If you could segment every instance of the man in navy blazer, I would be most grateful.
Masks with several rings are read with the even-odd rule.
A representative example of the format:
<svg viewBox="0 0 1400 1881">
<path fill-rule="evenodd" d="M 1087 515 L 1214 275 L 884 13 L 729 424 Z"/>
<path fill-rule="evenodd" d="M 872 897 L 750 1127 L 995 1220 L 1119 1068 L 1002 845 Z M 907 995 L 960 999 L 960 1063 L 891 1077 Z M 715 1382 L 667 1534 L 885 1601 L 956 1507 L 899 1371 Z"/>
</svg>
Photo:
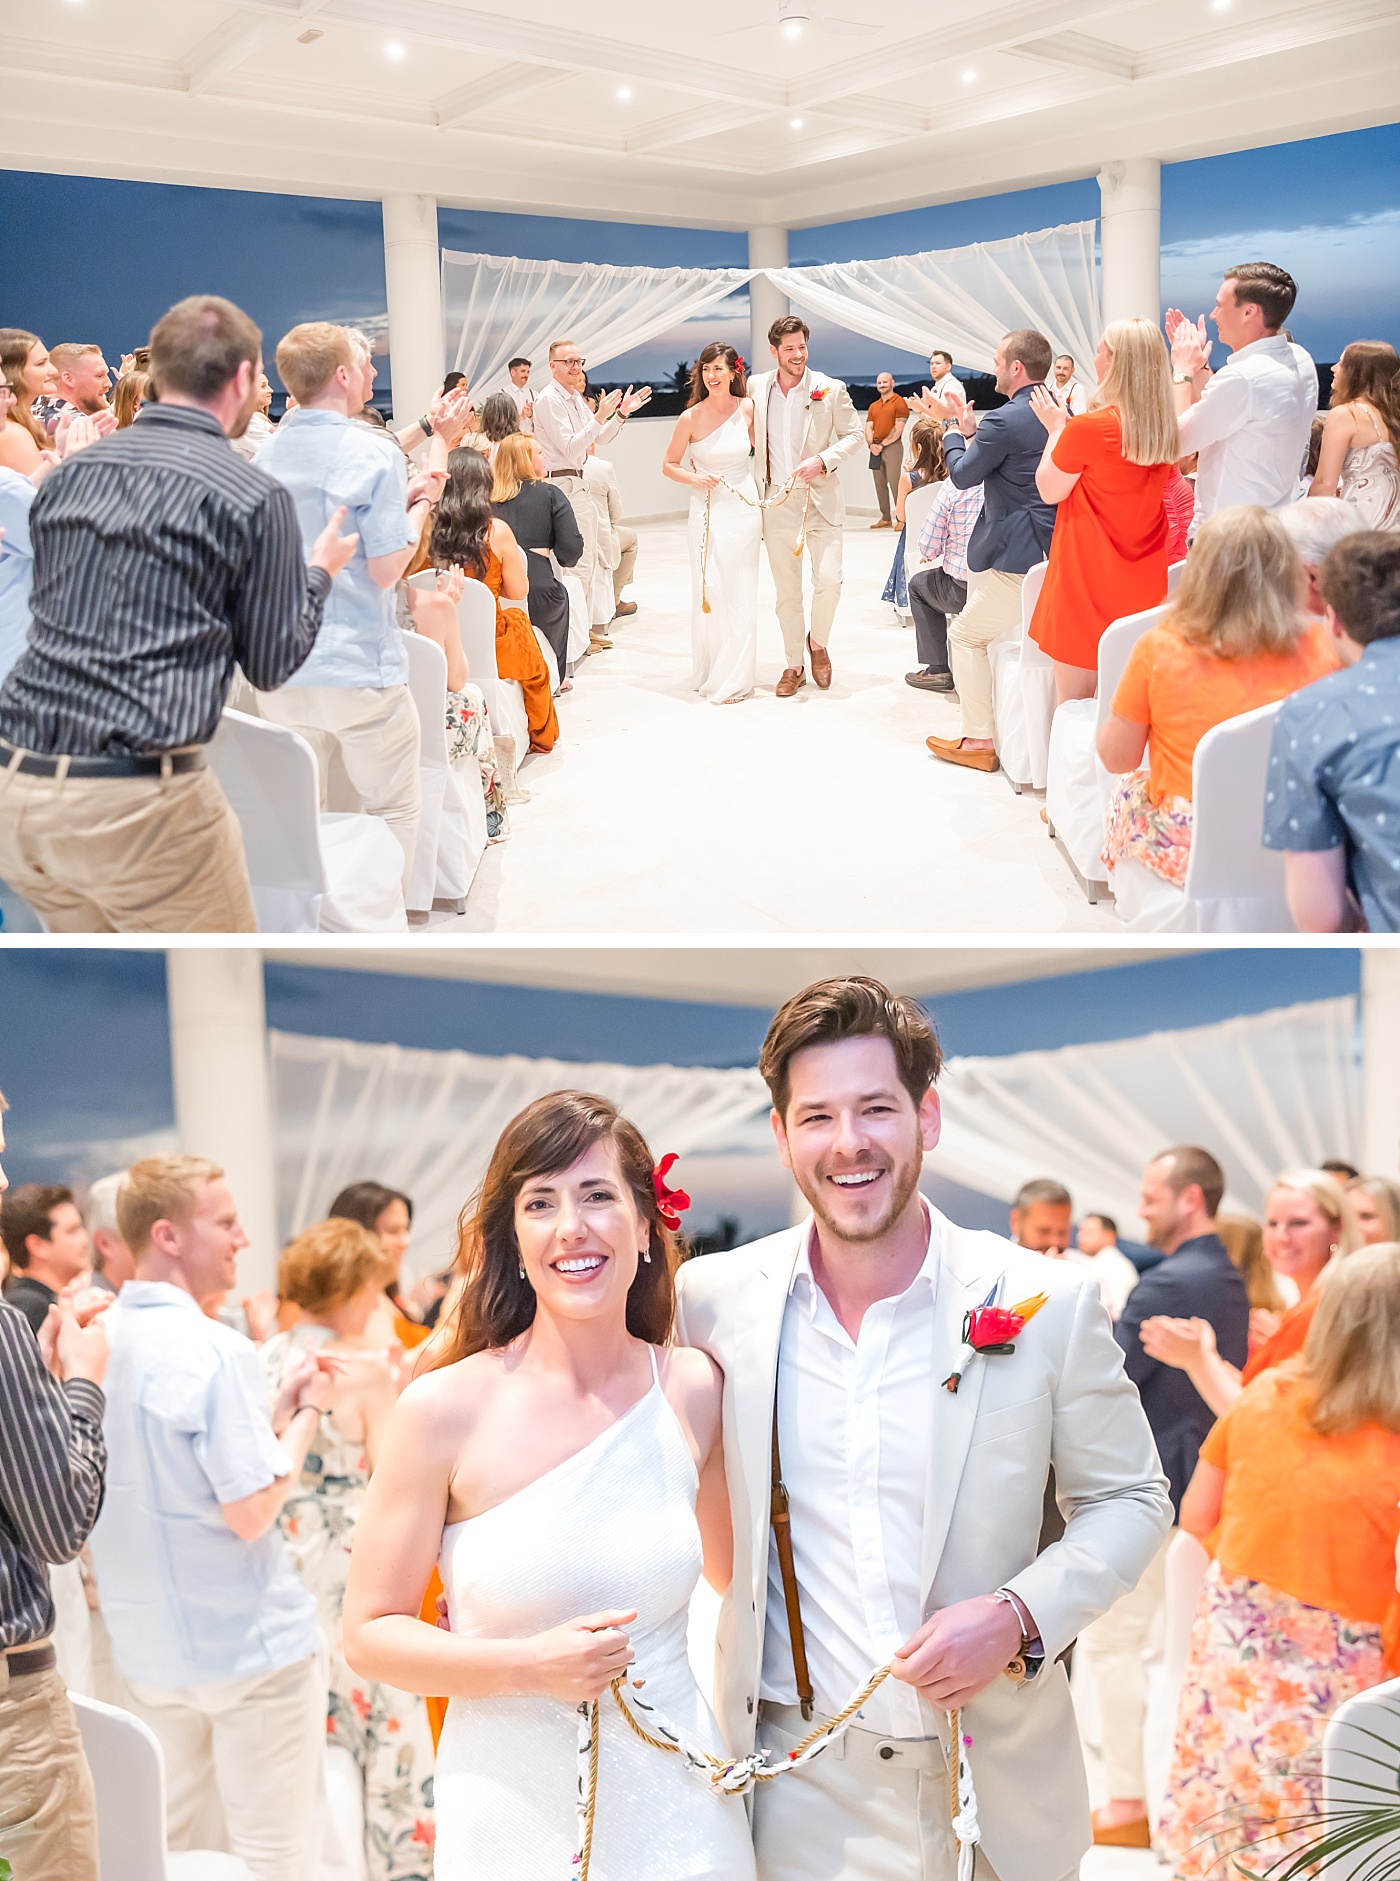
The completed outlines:
<svg viewBox="0 0 1400 1881">
<path fill-rule="evenodd" d="M 926 414 L 945 419 L 944 450 L 951 482 L 960 490 L 983 485 L 983 507 L 968 544 L 968 597 L 964 609 L 949 624 L 949 657 L 962 715 L 962 737 L 951 739 L 927 738 L 928 749 L 941 760 L 984 771 L 997 770 L 989 643 L 1020 620 L 1023 576 L 1047 556 L 1056 512 L 1037 492 L 1035 477 L 1048 434 L 1029 404 L 1033 387 L 1046 381 L 1053 360 L 1050 342 L 1036 330 L 1026 329 L 1006 334 L 996 353 L 996 386 L 1009 403 L 978 418 L 955 396 L 928 395 L 917 401 Z"/>
<path fill-rule="evenodd" d="M 1136 1384 L 1161 1458 L 1175 1513 L 1196 1465 L 1199 1447 L 1216 1419 L 1184 1371 L 1149 1357 L 1139 1335 L 1144 1322 L 1158 1316 L 1205 1319 L 1213 1326 L 1220 1355 L 1241 1369 L 1247 1359 L 1250 1304 L 1245 1285 L 1216 1230 L 1215 1218 L 1226 1186 L 1223 1171 L 1209 1151 L 1180 1145 L 1157 1155 L 1144 1171 L 1139 1208 L 1151 1242 L 1165 1257 L 1139 1279 L 1115 1328 L 1129 1378 Z M 1079 1648 L 1099 1689 L 1105 1777 L 1110 1801 L 1094 1818 L 1095 1842 L 1147 1846 L 1149 1841 L 1142 1754 L 1147 1692 L 1146 1655 L 1153 1632 L 1160 1627 L 1165 1595 L 1165 1545 L 1136 1588 L 1081 1634 Z"/>
</svg>

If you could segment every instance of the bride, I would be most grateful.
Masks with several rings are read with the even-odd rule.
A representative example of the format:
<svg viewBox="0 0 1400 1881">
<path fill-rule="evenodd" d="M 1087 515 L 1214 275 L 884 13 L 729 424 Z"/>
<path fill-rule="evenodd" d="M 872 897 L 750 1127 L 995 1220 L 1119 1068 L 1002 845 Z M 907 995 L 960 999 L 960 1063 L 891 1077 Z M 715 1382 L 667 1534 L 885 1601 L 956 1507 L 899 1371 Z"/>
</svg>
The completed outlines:
<svg viewBox="0 0 1400 1881">
<path fill-rule="evenodd" d="M 688 526 L 692 580 L 692 648 L 694 689 L 714 703 L 732 703 L 747 696 L 754 688 L 757 648 L 757 587 L 762 518 L 751 468 L 754 420 L 753 401 L 745 396 L 744 364 L 733 347 L 722 341 L 706 344 L 692 372 L 690 403 L 677 421 L 662 466 L 667 478 L 692 487 Z"/>
<path fill-rule="evenodd" d="M 607 1687 L 632 1665 L 649 1701 L 693 1742 L 720 1753 L 718 1730 L 687 1663 L 687 1611 L 700 1571 L 721 1590 L 731 1577 L 732 1536 L 719 1433 L 722 1374 L 704 1353 L 670 1346 L 675 1253 L 649 1151 L 639 1132 L 603 1097 L 564 1091 L 537 1100 L 505 1127 L 460 1237 L 461 1299 L 436 1352 L 437 1367 L 410 1384 L 393 1412 L 366 1498 L 345 1600 L 345 1656 L 361 1675 L 450 1699 L 436 1770 L 436 1881 L 566 1881 L 577 1843 L 579 1704 L 601 1697 L 593 1881 L 753 1881 L 753 1855 L 742 1801 L 712 1792 L 681 1762 L 632 1736 Z M 450 1632 L 422 1622 L 418 1612 L 434 1563 L 441 1565 Z"/>
</svg>

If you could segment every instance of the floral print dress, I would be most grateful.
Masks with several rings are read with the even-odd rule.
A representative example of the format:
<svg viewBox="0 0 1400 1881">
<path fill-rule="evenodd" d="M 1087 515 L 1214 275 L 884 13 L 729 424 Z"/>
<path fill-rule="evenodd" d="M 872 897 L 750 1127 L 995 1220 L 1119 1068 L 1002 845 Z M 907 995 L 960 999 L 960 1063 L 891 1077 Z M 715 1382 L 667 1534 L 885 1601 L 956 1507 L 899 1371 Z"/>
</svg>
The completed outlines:
<svg viewBox="0 0 1400 1881">
<path fill-rule="evenodd" d="M 317 1601 L 320 1621 L 329 1646 L 328 1743 L 347 1749 L 360 1771 L 364 1785 L 366 1873 L 370 1881 L 432 1881 L 434 1834 L 433 1786 L 435 1753 L 425 1700 L 353 1673 L 343 1659 L 342 1611 L 352 1543 L 369 1474 L 362 1445 L 345 1439 L 327 1413 L 279 1520 L 286 1546 L 302 1579 Z M 302 1322 L 289 1333 L 277 1334 L 261 1348 L 265 1373 L 274 1392 L 290 1356 L 299 1347 L 324 1345 L 332 1336 L 327 1328 Z"/>
</svg>

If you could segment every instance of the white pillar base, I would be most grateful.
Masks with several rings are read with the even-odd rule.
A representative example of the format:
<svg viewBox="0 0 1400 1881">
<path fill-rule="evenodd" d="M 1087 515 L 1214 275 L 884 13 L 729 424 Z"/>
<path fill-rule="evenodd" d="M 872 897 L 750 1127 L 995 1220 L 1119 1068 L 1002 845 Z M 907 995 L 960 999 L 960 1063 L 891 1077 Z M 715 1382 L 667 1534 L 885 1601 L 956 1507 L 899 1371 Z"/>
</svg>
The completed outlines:
<svg viewBox="0 0 1400 1881">
<path fill-rule="evenodd" d="M 167 953 L 167 985 L 176 1119 L 181 1151 L 208 1157 L 223 1167 L 250 1242 L 239 1261 L 239 1286 L 245 1291 L 276 1285 L 279 1244 L 276 1212 L 275 1169 L 261 951 L 254 949 L 171 948 Z"/>
<path fill-rule="evenodd" d="M 1104 324 L 1140 316 L 1157 325 L 1160 321 L 1160 161 L 1147 158 L 1110 163 L 1100 172 L 1101 210 L 1101 308 Z"/>
<path fill-rule="evenodd" d="M 791 313 L 790 301 L 764 276 L 756 276 L 749 284 L 751 325 L 749 373 L 768 371 L 773 367 L 767 334 L 771 323 Z M 789 258 L 789 237 L 786 227 L 760 226 L 748 230 L 748 261 L 750 267 L 787 267 Z"/>
<path fill-rule="evenodd" d="M 423 414 L 440 389 L 446 370 L 436 198 L 408 193 L 386 194 L 382 203 L 393 410 L 395 425 L 404 426 Z"/>
</svg>

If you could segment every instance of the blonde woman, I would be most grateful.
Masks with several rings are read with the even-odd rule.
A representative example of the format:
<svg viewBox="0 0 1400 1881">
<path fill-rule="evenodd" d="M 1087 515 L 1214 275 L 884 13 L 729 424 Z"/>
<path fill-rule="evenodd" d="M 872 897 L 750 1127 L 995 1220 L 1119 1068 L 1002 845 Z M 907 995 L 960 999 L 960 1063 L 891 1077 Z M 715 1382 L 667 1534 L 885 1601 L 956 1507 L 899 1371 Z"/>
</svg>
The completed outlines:
<svg viewBox="0 0 1400 1881">
<path fill-rule="evenodd" d="M 544 636 L 555 654 L 561 692 L 570 690 L 568 651 L 570 612 L 568 593 L 557 576 L 554 563 L 565 569 L 575 569 L 584 554 L 583 538 L 569 500 L 560 485 L 548 479 L 540 446 L 532 437 L 516 431 L 497 444 L 493 464 L 492 515 L 509 526 L 525 556 L 528 583 L 527 612 L 532 625 Z"/>
<path fill-rule="evenodd" d="M 1055 663 L 1058 700 L 1092 697 L 1096 688 L 1098 643 L 1113 620 L 1158 604 L 1166 595 L 1169 531 L 1164 499 L 1172 468 L 1180 454 L 1168 349 L 1155 324 L 1136 318 L 1109 324 L 1094 356 L 1098 383 L 1087 411 L 1075 418 L 1044 384 L 1031 390 L 1031 407 L 1049 434 L 1035 480 L 1041 498 L 1058 506 L 1047 573 L 1028 631 Z"/>
<path fill-rule="evenodd" d="M 0 429 L 0 466 L 30 477 L 40 466 L 45 452 L 52 448 L 48 437 L 34 414 L 34 400 L 56 391 L 57 375 L 41 339 L 22 329 L 0 328 L 0 369 L 15 398 Z"/>
<path fill-rule="evenodd" d="M 1400 1240 L 1400 1185 L 1383 1176 L 1360 1175 L 1345 1182 L 1345 1192 L 1362 1239 L 1367 1244 Z"/>
<path fill-rule="evenodd" d="M 1180 1881 L 1198 1881 L 1248 1870 L 1281 1873 L 1317 1831 L 1321 1796 L 1318 1767 L 1326 1723 L 1341 1703 L 1400 1671 L 1400 1604 L 1396 1597 L 1395 1554 L 1400 1513 L 1400 1245 L 1373 1246 L 1329 1268 L 1303 1353 L 1251 1382 L 1206 1439 L 1180 1511 L 1181 1528 L 1209 1542 L 1213 1555 L 1196 1617 L 1178 1711 L 1175 1750 L 1156 1846 Z"/>
<path fill-rule="evenodd" d="M 132 424 L 144 404 L 151 397 L 151 381 L 146 373 L 135 371 L 121 373 L 117 380 L 112 397 L 112 409 L 118 429 L 127 428 Z"/>
<path fill-rule="evenodd" d="M 1147 918 L 1146 891 L 1156 879 L 1180 888 L 1185 878 L 1192 831 L 1192 766 L 1196 746 L 1208 730 L 1230 718 L 1284 697 L 1338 666 L 1324 624 L 1308 621 L 1299 608 L 1301 565 L 1284 524 L 1257 505 L 1220 510 L 1201 526 L 1168 617 L 1141 637 L 1133 648 L 1098 739 L 1099 757 L 1116 777 L 1104 854 L 1123 919 Z M 1149 766 L 1141 768 L 1150 742 Z"/>
</svg>

